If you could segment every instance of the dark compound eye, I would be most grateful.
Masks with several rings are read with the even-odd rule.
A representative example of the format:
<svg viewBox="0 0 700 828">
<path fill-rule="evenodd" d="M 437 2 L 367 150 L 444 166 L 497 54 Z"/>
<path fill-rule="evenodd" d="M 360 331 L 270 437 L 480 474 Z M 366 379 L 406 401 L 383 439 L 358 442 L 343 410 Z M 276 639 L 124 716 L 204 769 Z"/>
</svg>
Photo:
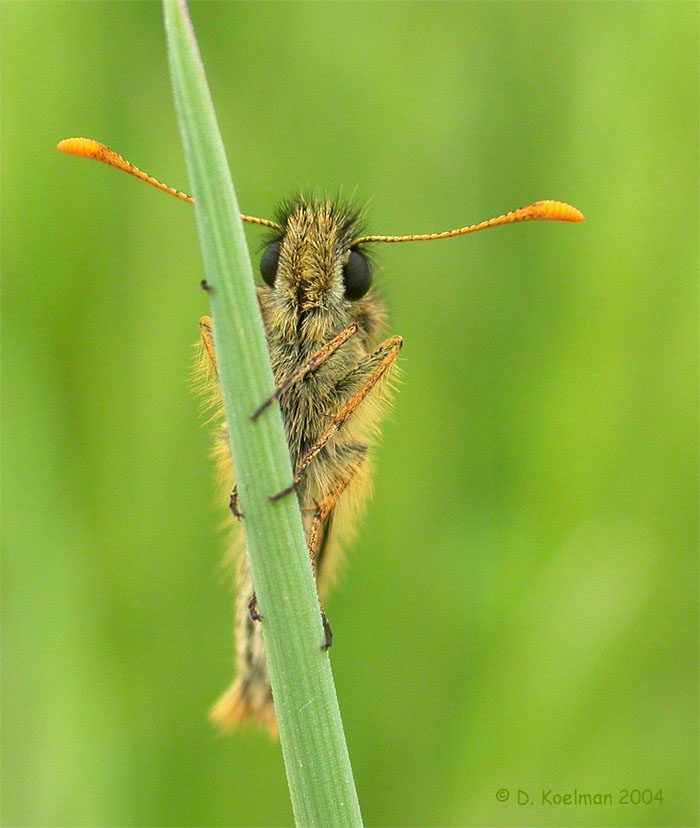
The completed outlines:
<svg viewBox="0 0 700 828">
<path fill-rule="evenodd" d="M 344 282 L 345 288 L 345 295 L 348 300 L 355 300 L 359 299 L 366 294 L 371 285 L 372 277 L 369 263 L 365 257 L 356 250 L 351 250 L 349 258 L 343 269 Z"/>
<path fill-rule="evenodd" d="M 260 271 L 263 279 L 268 285 L 272 287 L 275 281 L 280 252 L 281 240 L 277 240 L 267 246 L 260 260 Z"/>
</svg>

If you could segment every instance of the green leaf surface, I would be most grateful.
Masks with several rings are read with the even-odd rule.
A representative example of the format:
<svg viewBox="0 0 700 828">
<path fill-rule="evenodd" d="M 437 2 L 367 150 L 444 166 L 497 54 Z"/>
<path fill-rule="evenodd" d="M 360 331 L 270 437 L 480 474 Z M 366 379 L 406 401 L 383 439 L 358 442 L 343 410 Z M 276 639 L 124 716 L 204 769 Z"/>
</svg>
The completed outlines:
<svg viewBox="0 0 700 828">
<path fill-rule="evenodd" d="M 297 499 L 291 496 L 272 503 L 268 497 L 290 485 L 292 471 L 279 407 L 273 406 L 255 422 L 249 416 L 273 392 L 274 384 L 240 214 L 201 60 L 185 2 L 163 0 L 170 67 L 177 110 L 195 202 L 195 209 L 207 280 L 209 284 L 218 366 L 231 442 L 248 549 L 260 613 L 288 781 L 297 825 L 353 826 L 362 824 L 328 656 L 320 647 L 324 634 Z"/>
</svg>

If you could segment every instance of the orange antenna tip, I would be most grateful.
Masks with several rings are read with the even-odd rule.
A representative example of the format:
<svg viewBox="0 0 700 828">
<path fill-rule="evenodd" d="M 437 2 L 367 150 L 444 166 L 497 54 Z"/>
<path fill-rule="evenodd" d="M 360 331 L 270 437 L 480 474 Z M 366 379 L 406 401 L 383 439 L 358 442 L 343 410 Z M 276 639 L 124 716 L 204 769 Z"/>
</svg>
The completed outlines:
<svg viewBox="0 0 700 828">
<path fill-rule="evenodd" d="M 57 146 L 58 150 L 65 153 L 85 157 L 96 158 L 101 150 L 107 150 L 107 148 L 92 139 L 82 138 L 68 138 L 59 142 Z"/>
<path fill-rule="evenodd" d="M 562 202 L 551 200 L 544 200 L 477 224 L 438 233 L 408 235 L 398 236 L 376 235 L 366 236 L 355 239 L 351 242 L 351 246 L 363 243 L 378 242 L 386 242 L 390 243 L 416 241 L 429 241 L 456 237 L 486 229 L 524 221 L 539 220 L 553 220 L 575 222 L 580 222 L 584 220 L 583 214 L 576 208 Z"/>
<path fill-rule="evenodd" d="M 65 153 L 99 161 L 129 174 L 169 194 L 189 203 L 194 203 L 193 199 L 186 194 L 159 181 L 136 167 L 108 147 L 92 139 L 86 138 L 68 138 L 59 142 L 57 146 L 58 150 Z M 242 221 L 272 228 L 282 233 L 281 226 L 269 220 L 241 214 Z"/>
<path fill-rule="evenodd" d="M 522 218 L 538 219 L 541 220 L 554 220 L 574 222 L 580 222 L 584 221 L 584 216 L 578 209 L 566 203 L 553 200 L 544 200 L 535 203 L 523 209 L 523 212 L 527 212 L 532 214 Z"/>
<path fill-rule="evenodd" d="M 69 138 L 59 142 L 57 149 L 65 153 L 96 160 L 123 171 L 150 184 L 155 187 L 184 201 L 193 203 L 193 199 L 184 193 L 164 184 L 136 167 L 108 147 L 92 139 L 84 138 Z"/>
</svg>

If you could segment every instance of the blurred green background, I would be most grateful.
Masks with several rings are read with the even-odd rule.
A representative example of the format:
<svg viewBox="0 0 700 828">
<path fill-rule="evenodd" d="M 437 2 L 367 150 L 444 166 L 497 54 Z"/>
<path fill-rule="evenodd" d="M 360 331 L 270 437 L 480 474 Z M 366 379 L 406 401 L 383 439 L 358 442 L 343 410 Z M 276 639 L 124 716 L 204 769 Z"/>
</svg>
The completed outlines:
<svg viewBox="0 0 700 828">
<path fill-rule="evenodd" d="M 694 3 L 195 3 L 192 13 L 243 211 L 264 217 L 299 186 L 351 193 L 369 205 L 370 231 L 384 233 L 439 231 L 489 217 L 541 198 L 569 200 L 586 214 L 585 225 L 527 224 L 434 244 L 376 247 L 381 265 L 378 285 L 390 309 L 389 332 L 404 336 L 402 384 L 378 454 L 375 493 L 341 588 L 328 603 L 336 637 L 332 661 L 364 818 L 369 826 L 697 825 L 697 442 L 698 6 Z M 3 819 L 6 826 L 274 826 L 290 824 L 291 814 L 279 746 L 253 731 L 226 740 L 210 730 L 205 711 L 232 678 L 231 592 L 220 566 L 223 515 L 208 454 L 211 439 L 188 380 L 199 315 L 208 311 L 192 208 L 103 167 L 57 154 L 53 146 L 64 136 L 94 136 L 174 187 L 188 188 L 170 90 L 160 6 L 152 2 L 2 2 L 3 364 Z M 542 805 L 542 790 L 613 794 L 613 806 Z M 619 805 L 621 789 L 662 790 L 663 803 Z M 534 804 L 517 805 L 517 789 L 529 792 Z"/>
</svg>

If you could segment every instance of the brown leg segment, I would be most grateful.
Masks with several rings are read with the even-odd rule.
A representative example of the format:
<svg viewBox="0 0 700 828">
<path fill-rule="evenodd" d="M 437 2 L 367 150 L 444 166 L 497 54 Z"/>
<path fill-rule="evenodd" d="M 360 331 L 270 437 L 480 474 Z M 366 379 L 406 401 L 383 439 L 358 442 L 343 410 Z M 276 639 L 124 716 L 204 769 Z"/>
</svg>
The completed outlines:
<svg viewBox="0 0 700 828">
<path fill-rule="evenodd" d="M 360 460 L 355 462 L 346 469 L 342 476 L 335 484 L 321 502 L 317 503 L 307 542 L 312 566 L 316 573 L 315 557 L 319 531 L 322 525 L 336 504 L 338 500 L 358 471 L 363 461 L 363 456 Z"/>
<path fill-rule="evenodd" d="M 332 644 L 333 637 L 331 628 L 326 615 L 325 611 L 321 608 L 321 613 L 322 621 L 324 632 L 324 644 L 321 645 L 321 649 L 324 651 L 328 650 Z"/>
<path fill-rule="evenodd" d="M 248 604 L 248 609 L 250 616 L 253 621 L 263 621 L 262 616 L 258 613 L 257 606 L 257 597 L 254 591 L 253 595 Z"/>
<path fill-rule="evenodd" d="M 317 503 L 314 516 L 307 541 L 310 558 L 315 578 L 316 574 L 316 550 L 320 528 L 359 469 L 364 459 L 364 453 L 361 459 L 351 464 L 321 502 Z M 333 637 L 331 628 L 325 611 L 321 605 L 321 616 L 324 632 L 324 643 L 320 646 L 323 651 L 328 650 L 332 644 Z"/>
<path fill-rule="evenodd" d="M 251 415 L 251 419 L 255 420 L 276 400 L 290 387 L 319 366 L 334 353 L 344 343 L 358 331 L 357 323 L 351 323 L 332 339 L 315 352 L 299 369 L 286 379 L 264 403 Z"/>
<path fill-rule="evenodd" d="M 331 423 L 322 435 L 301 460 L 297 467 L 294 480 L 291 486 L 269 498 L 273 501 L 278 500 L 294 491 L 303 478 L 306 471 L 311 463 L 333 435 L 338 431 L 349 418 L 357 407 L 367 396 L 379 380 L 394 362 L 403 343 L 401 337 L 396 336 L 387 340 L 372 353 L 362 360 L 353 372 L 361 370 L 364 364 L 373 364 L 380 355 L 380 362 L 373 369 L 360 389 L 350 399 L 333 418 Z"/>
<path fill-rule="evenodd" d="M 317 505 L 307 541 L 308 549 L 315 577 L 316 571 L 315 556 L 319 530 L 323 522 L 328 516 L 344 491 L 358 470 L 362 461 L 352 465 L 321 502 Z M 321 605 L 321 615 L 324 632 L 324 643 L 320 646 L 323 651 L 328 650 L 332 644 L 332 631 L 325 611 Z"/>
<path fill-rule="evenodd" d="M 239 507 L 239 501 L 237 489 L 237 486 L 234 486 L 230 496 L 229 507 L 231 511 L 235 518 L 239 520 L 245 518 Z"/>
</svg>

